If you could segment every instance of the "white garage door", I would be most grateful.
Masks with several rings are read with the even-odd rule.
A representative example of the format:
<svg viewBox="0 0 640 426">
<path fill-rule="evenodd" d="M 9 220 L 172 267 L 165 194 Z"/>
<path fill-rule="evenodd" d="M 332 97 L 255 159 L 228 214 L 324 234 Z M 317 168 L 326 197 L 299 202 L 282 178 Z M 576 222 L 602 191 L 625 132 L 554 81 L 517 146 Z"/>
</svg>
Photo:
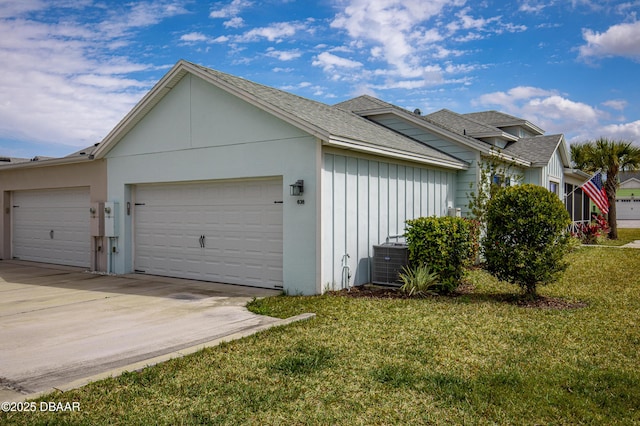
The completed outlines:
<svg viewBox="0 0 640 426">
<path fill-rule="evenodd" d="M 90 202 L 89 187 L 25 191 L 14 191 L 12 200 L 13 210 L 13 234 L 12 243 L 13 257 L 17 259 L 82 267 L 90 267 L 90 217 L 89 210 Z"/>
<path fill-rule="evenodd" d="M 616 211 L 618 220 L 640 220 L 640 199 L 630 198 L 620 198 L 616 200 Z"/>
<path fill-rule="evenodd" d="M 149 274 L 280 289 L 282 285 L 282 254 L 283 250 L 282 227 L 282 178 L 244 181 L 149 185 L 138 185 L 135 192 L 135 243 L 134 265 L 136 271 Z"/>
</svg>

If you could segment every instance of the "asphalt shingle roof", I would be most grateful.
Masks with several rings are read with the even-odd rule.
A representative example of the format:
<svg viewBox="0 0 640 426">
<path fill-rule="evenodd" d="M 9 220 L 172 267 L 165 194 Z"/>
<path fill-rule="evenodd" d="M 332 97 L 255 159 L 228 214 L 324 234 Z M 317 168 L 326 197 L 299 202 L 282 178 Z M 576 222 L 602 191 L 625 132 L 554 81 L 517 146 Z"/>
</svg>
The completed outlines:
<svg viewBox="0 0 640 426">
<path fill-rule="evenodd" d="M 472 136 L 477 135 L 481 135 L 485 137 L 493 135 L 497 136 L 501 136 L 504 132 L 497 128 L 461 114 L 445 109 L 426 115 L 425 117 L 442 125 L 461 135 L 468 135 Z"/>
<path fill-rule="evenodd" d="M 557 148 L 563 137 L 560 133 L 555 135 L 541 136 L 537 136 L 519 139 L 518 141 L 510 143 L 503 151 L 504 153 L 521 158 L 535 164 L 548 163 Z"/>
<path fill-rule="evenodd" d="M 527 120 L 494 110 L 486 111 L 463 114 L 465 116 L 486 124 L 500 128 L 510 126 L 522 126 L 527 127 L 532 130 L 538 131 L 542 134 L 544 131 L 528 122 Z"/>
<path fill-rule="evenodd" d="M 220 80 L 254 97 L 262 103 L 266 103 L 316 128 L 321 129 L 332 136 L 345 138 L 375 147 L 386 148 L 412 153 L 464 167 L 467 163 L 459 159 L 378 125 L 349 111 L 298 96 L 287 92 L 194 64 L 190 64 L 197 67 L 215 79 Z"/>
</svg>

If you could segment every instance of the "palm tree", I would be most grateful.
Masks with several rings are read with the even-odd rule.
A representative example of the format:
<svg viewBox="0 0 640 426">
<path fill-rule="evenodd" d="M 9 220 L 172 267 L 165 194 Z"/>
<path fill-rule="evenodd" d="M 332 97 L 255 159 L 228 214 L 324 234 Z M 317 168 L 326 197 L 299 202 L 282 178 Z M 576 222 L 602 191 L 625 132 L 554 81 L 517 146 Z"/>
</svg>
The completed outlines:
<svg viewBox="0 0 640 426">
<path fill-rule="evenodd" d="M 602 137 L 594 141 L 589 141 L 585 143 L 571 145 L 571 154 L 572 160 L 577 168 L 586 172 L 593 173 L 597 171 L 601 171 L 606 174 L 606 180 L 604 184 L 609 204 L 608 222 L 610 228 L 609 239 L 617 239 L 616 193 L 619 185 L 618 176 L 620 171 L 637 170 L 640 166 L 640 148 L 633 146 L 630 142 L 622 141 L 614 141 Z"/>
</svg>

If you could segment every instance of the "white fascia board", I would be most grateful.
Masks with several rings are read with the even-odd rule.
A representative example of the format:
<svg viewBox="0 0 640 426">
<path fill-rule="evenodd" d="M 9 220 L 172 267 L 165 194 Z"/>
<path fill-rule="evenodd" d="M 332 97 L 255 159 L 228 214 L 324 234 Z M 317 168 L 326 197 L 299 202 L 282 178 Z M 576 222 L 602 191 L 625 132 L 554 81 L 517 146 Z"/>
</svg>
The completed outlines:
<svg viewBox="0 0 640 426">
<path fill-rule="evenodd" d="M 495 150 L 490 150 L 490 151 L 487 156 L 492 156 L 497 158 L 501 160 L 512 162 L 517 165 L 527 167 L 535 167 L 531 162 L 514 157 Z"/>
<path fill-rule="evenodd" d="M 424 164 L 457 170 L 466 170 L 470 166 L 460 159 L 460 163 L 425 156 L 418 154 L 410 153 L 403 151 L 374 146 L 355 141 L 337 137 L 331 137 L 329 140 L 322 143 L 328 146 L 338 147 L 338 148 L 371 154 L 381 156 L 388 157 Z"/>
<path fill-rule="evenodd" d="M 33 161 L 27 161 L 13 164 L 9 164 L 0 166 L 0 173 L 4 170 L 9 170 L 25 168 L 33 168 L 54 166 L 79 163 L 84 162 L 88 162 L 93 161 L 92 157 L 88 155 L 84 156 L 54 158 L 50 159 Z"/>
<path fill-rule="evenodd" d="M 591 176 L 591 175 L 581 170 L 577 169 L 568 168 L 564 168 L 564 174 L 578 178 L 584 179 L 592 177 Z"/>
<path fill-rule="evenodd" d="M 467 138 L 460 137 L 458 134 L 439 127 L 421 118 L 423 116 L 416 116 L 409 113 L 404 113 L 393 108 L 381 108 L 376 110 L 356 111 L 357 114 L 365 116 L 389 114 L 390 113 L 395 115 L 416 125 L 436 134 L 441 137 L 448 140 L 459 143 L 463 145 L 480 151 L 485 153 L 489 153 L 489 147 L 483 143 L 470 140 L 471 136 L 467 135 L 469 137 Z"/>
<path fill-rule="evenodd" d="M 497 133 L 493 132 L 483 132 L 479 133 L 467 133 L 467 135 L 476 138 L 480 139 L 481 138 L 492 138 L 492 137 L 504 139 L 508 141 L 518 141 L 520 138 L 505 132 L 501 132 Z"/>
</svg>

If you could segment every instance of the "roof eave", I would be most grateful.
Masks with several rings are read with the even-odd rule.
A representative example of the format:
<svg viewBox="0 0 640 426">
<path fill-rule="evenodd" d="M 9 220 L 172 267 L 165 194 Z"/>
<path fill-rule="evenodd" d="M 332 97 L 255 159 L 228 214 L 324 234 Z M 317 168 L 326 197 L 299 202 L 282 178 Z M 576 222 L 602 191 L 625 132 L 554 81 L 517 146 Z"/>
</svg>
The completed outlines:
<svg viewBox="0 0 640 426">
<path fill-rule="evenodd" d="M 414 124 L 415 124 L 437 134 L 442 137 L 462 144 L 485 153 L 489 153 L 490 149 L 484 142 L 470 140 L 471 135 L 462 136 L 454 132 L 436 126 L 424 119 L 424 116 L 415 115 L 408 112 L 401 111 L 394 108 L 380 108 L 354 112 L 359 115 L 367 117 L 373 115 L 381 115 L 390 113 L 407 120 Z"/>
<path fill-rule="evenodd" d="M 329 139 L 323 142 L 325 145 L 359 152 L 388 157 L 434 166 L 457 170 L 465 170 L 469 168 L 468 164 L 461 160 L 457 161 L 441 159 L 419 154 L 393 149 L 387 147 L 375 146 L 366 143 L 332 135 Z"/>
<path fill-rule="evenodd" d="M 72 164 L 86 162 L 90 162 L 94 160 L 94 157 L 90 156 L 80 156 L 76 157 L 66 157 L 47 159 L 43 160 L 20 162 L 21 163 L 9 164 L 0 166 L 0 171 L 24 168 L 32 168 L 54 166 Z"/>
<path fill-rule="evenodd" d="M 493 156 L 505 161 L 511 162 L 518 166 L 531 167 L 535 167 L 531 162 L 511 155 L 508 155 L 499 150 L 490 149 L 487 155 Z"/>
<path fill-rule="evenodd" d="M 290 124 L 322 140 L 326 140 L 330 137 L 327 131 L 304 121 L 266 102 L 251 94 L 209 74 L 200 68 L 184 60 L 180 60 L 134 107 L 112 130 L 103 140 L 93 155 L 97 158 L 102 158 L 137 124 L 144 118 L 149 111 L 163 99 L 165 95 L 171 91 L 186 74 L 191 73 L 223 90 L 240 98 L 255 106 L 272 114 Z"/>
</svg>

